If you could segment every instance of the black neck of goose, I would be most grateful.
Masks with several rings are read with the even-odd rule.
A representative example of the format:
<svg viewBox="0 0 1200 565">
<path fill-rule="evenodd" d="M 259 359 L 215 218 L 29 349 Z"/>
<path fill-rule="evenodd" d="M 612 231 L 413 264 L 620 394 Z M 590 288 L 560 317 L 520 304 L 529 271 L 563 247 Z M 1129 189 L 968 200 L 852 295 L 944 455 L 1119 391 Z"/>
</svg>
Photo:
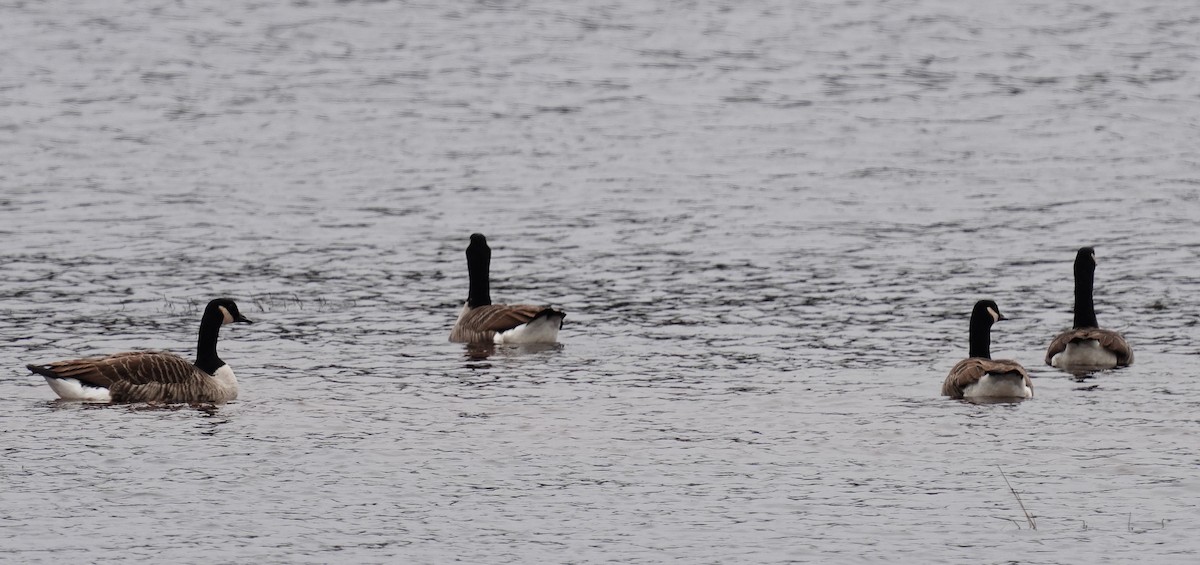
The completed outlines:
<svg viewBox="0 0 1200 565">
<path fill-rule="evenodd" d="M 1098 327 L 1093 301 L 1094 265 L 1076 263 L 1075 270 L 1075 293 L 1074 328 L 1091 328 Z"/>
<path fill-rule="evenodd" d="M 210 375 L 214 374 L 224 363 L 218 356 L 216 346 L 220 328 L 224 320 L 224 314 L 217 308 L 206 310 L 202 320 L 199 335 L 195 365 Z"/>
<path fill-rule="evenodd" d="M 994 320 L 988 312 L 986 310 L 973 312 L 971 319 L 969 333 L 969 357 L 975 357 L 991 359 L 990 352 L 990 329 Z"/>
<path fill-rule="evenodd" d="M 490 296 L 489 283 L 490 250 L 485 244 L 480 245 L 473 241 L 466 251 L 470 284 L 468 300 L 468 306 L 472 308 L 489 305 L 492 303 Z"/>
</svg>

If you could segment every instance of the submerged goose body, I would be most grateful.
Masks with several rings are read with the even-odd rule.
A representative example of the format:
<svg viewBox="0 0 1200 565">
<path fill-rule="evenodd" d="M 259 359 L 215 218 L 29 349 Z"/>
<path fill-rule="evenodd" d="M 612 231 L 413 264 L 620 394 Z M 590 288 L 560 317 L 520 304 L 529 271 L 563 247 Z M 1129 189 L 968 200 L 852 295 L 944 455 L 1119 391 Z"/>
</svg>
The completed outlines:
<svg viewBox="0 0 1200 565">
<path fill-rule="evenodd" d="M 942 395 L 957 399 L 1023 399 L 1033 397 L 1032 383 L 1025 369 L 1017 361 L 990 358 L 990 330 L 993 323 L 1005 319 L 995 302 L 988 300 L 976 302 L 972 312 L 969 335 L 970 342 L 969 357 L 957 363 L 950 371 L 943 384 Z"/>
<path fill-rule="evenodd" d="M 477 233 L 472 235 L 466 252 L 470 284 L 468 298 L 456 321 L 449 338 L 453 342 L 510 344 L 555 343 L 566 314 L 551 307 L 522 304 L 509 305 L 492 303 L 490 296 L 490 282 L 489 275 L 491 251 L 484 235 Z"/>
<path fill-rule="evenodd" d="M 194 363 L 171 353 L 148 351 L 140 351 L 27 366 L 29 370 L 44 377 L 53 391 L 64 400 L 92 402 L 226 402 L 236 398 L 238 390 L 236 377 L 233 371 L 216 353 L 216 343 L 220 326 L 229 323 L 252 323 L 240 314 L 235 303 L 228 299 L 216 299 L 209 303 L 202 318 L 198 344 L 197 358 Z"/>
<path fill-rule="evenodd" d="M 1129 366 L 1133 361 L 1133 352 L 1127 341 L 1117 332 L 1098 327 L 1093 301 L 1094 275 L 1096 264 L 1094 248 L 1084 247 L 1078 251 L 1074 264 L 1075 286 L 1075 303 L 1073 327 L 1055 337 L 1048 347 L 1045 358 L 1046 364 L 1065 370 L 1087 370 L 1108 369 L 1120 366 Z"/>
</svg>

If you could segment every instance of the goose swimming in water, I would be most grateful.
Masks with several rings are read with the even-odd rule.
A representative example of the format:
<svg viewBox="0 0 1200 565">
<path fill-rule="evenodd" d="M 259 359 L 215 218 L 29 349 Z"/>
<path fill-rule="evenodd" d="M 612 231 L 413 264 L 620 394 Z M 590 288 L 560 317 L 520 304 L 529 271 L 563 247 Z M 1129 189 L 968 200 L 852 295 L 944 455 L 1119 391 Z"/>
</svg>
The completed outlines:
<svg viewBox="0 0 1200 565">
<path fill-rule="evenodd" d="M 233 300 L 222 298 L 213 300 L 206 307 L 201 321 L 196 359 L 194 363 L 174 354 L 164 352 L 140 351 L 27 366 L 29 370 L 44 377 L 51 388 L 64 400 L 99 402 L 221 403 L 235 399 L 238 391 L 236 378 L 232 369 L 217 355 L 216 346 L 220 326 L 231 323 L 252 323 L 241 315 Z"/>
<path fill-rule="evenodd" d="M 945 379 L 942 389 L 942 395 L 957 399 L 1023 399 L 1033 397 L 1032 383 L 1025 369 L 1014 360 L 992 360 L 990 353 L 990 330 L 993 323 L 1005 319 L 994 301 L 982 300 L 975 304 L 971 315 L 969 333 L 969 357 L 957 363 Z"/>
<path fill-rule="evenodd" d="M 1082 247 L 1077 253 L 1074 265 L 1075 287 L 1074 321 L 1072 329 L 1063 332 L 1054 338 L 1048 347 L 1045 359 L 1046 364 L 1069 371 L 1080 371 L 1106 369 L 1132 364 L 1134 356 L 1131 348 L 1125 339 L 1118 332 L 1099 328 L 1094 308 L 1093 296 L 1094 276 L 1096 266 L 1095 253 L 1093 247 Z"/>
<path fill-rule="evenodd" d="M 469 291 L 468 298 L 452 330 L 449 340 L 453 342 L 511 344 L 555 343 L 566 314 L 548 306 L 491 304 L 489 274 L 491 251 L 483 234 L 476 233 L 471 235 L 466 253 L 469 279 Z"/>
</svg>

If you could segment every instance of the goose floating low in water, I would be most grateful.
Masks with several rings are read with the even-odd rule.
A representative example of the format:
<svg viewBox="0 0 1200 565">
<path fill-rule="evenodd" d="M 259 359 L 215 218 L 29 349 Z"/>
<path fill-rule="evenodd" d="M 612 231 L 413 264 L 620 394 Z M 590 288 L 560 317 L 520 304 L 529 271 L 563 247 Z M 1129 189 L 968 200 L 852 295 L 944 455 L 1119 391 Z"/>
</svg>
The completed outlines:
<svg viewBox="0 0 1200 565">
<path fill-rule="evenodd" d="M 566 314 L 547 306 L 491 304 L 489 275 L 491 251 L 483 234 L 476 233 L 471 235 L 469 245 L 466 251 L 470 287 L 467 302 L 462 309 L 449 338 L 451 342 L 512 344 L 555 343 Z"/>
<path fill-rule="evenodd" d="M 1032 383 L 1025 369 L 1014 360 L 992 360 L 990 353 L 990 330 L 993 323 L 1005 319 L 994 301 L 982 300 L 975 304 L 971 316 L 969 332 L 969 357 L 957 363 L 945 379 L 942 389 L 942 395 L 957 399 L 1023 399 L 1033 397 Z"/>
<path fill-rule="evenodd" d="M 233 322 L 252 323 L 240 314 L 234 301 L 222 298 L 213 300 L 207 305 L 201 321 L 196 362 L 192 363 L 174 354 L 164 352 L 138 351 L 38 365 L 27 365 L 28 369 L 44 377 L 51 388 L 64 400 L 96 402 L 151 402 L 174 403 L 225 402 L 235 399 L 238 393 L 237 380 L 231 368 L 217 356 L 216 345 L 220 326 Z"/>
<path fill-rule="evenodd" d="M 1075 285 L 1075 303 L 1073 328 L 1061 333 L 1053 339 L 1047 350 L 1045 360 L 1046 364 L 1069 371 L 1098 370 L 1130 365 L 1133 361 L 1133 352 L 1126 340 L 1118 332 L 1099 328 L 1094 308 L 1093 292 L 1096 263 L 1094 249 L 1090 247 L 1083 247 L 1077 253 L 1074 265 Z"/>
</svg>

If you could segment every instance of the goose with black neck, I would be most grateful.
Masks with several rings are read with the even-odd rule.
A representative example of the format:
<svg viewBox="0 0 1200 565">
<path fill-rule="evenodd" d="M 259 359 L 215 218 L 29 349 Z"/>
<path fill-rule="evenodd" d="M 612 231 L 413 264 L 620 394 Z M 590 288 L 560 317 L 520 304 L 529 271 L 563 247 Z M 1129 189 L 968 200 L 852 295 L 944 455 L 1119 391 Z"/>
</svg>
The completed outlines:
<svg viewBox="0 0 1200 565">
<path fill-rule="evenodd" d="M 198 340 L 196 361 L 192 362 L 172 353 L 151 351 L 137 351 L 41 364 L 26 365 L 29 370 L 44 377 L 50 387 L 63 400 L 93 402 L 219 403 L 234 400 L 238 393 L 238 382 L 233 370 L 218 355 L 216 346 L 221 325 L 235 323 L 252 323 L 239 310 L 235 302 L 225 297 L 209 301 L 202 317 Z"/>
<path fill-rule="evenodd" d="M 491 250 L 484 235 L 479 232 L 471 235 L 466 252 L 469 281 L 469 294 L 450 335 L 450 342 L 476 343 L 521 344 L 555 343 L 566 313 L 551 307 L 523 304 L 493 304 L 490 295 L 490 268 Z"/>
<path fill-rule="evenodd" d="M 1115 368 L 1132 364 L 1134 356 L 1131 347 L 1122 335 L 1117 332 L 1099 327 L 1094 306 L 1094 278 L 1096 266 L 1095 250 L 1091 247 L 1084 247 L 1078 250 L 1074 264 L 1075 290 L 1075 302 L 1073 327 L 1057 335 L 1048 347 L 1045 358 L 1046 364 L 1074 373 Z"/>
<path fill-rule="evenodd" d="M 953 367 L 943 383 L 942 395 L 957 399 L 981 400 L 985 401 L 1026 399 L 1033 396 L 1032 382 L 1026 370 L 1017 361 L 1005 359 L 992 359 L 990 351 L 990 331 L 993 323 L 1007 319 L 1001 314 L 997 304 L 990 300 L 979 300 L 973 308 L 969 328 L 969 357 L 959 362 Z"/>
</svg>

